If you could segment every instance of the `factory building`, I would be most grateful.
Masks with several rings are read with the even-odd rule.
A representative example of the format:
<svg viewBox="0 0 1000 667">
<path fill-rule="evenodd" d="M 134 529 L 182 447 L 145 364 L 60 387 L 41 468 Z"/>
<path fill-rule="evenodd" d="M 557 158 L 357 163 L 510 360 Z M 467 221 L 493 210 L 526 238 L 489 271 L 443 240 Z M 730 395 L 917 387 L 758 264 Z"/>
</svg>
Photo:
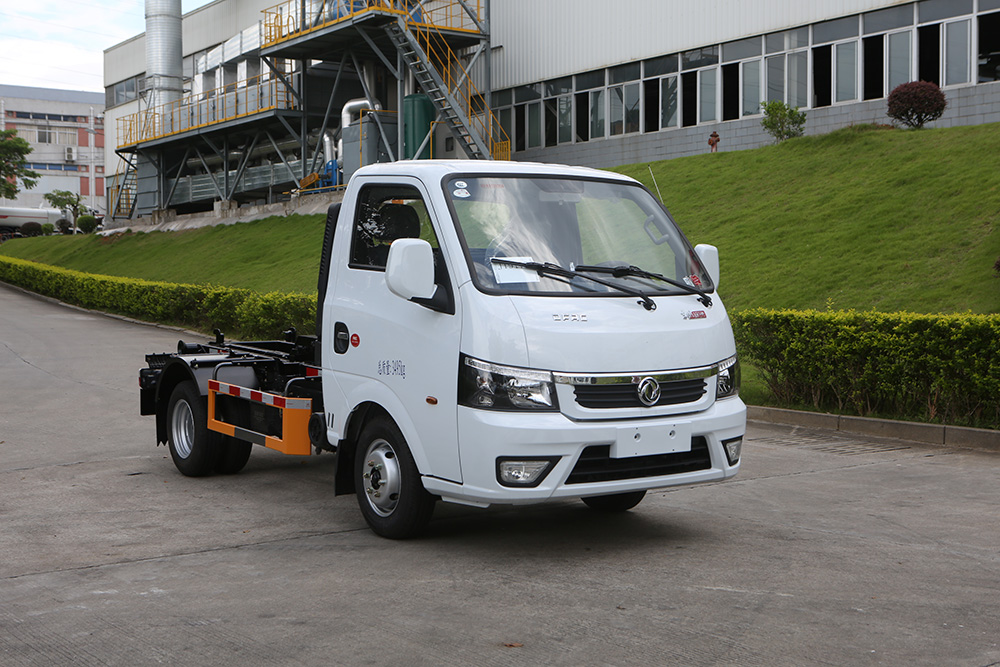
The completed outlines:
<svg viewBox="0 0 1000 667">
<path fill-rule="evenodd" d="M 81 194 L 81 201 L 92 209 L 103 212 L 105 208 L 105 150 L 103 118 L 104 98 L 98 93 L 0 84 L 0 115 L 5 130 L 17 130 L 17 136 L 27 141 L 33 150 L 27 157 L 27 166 L 41 176 L 34 188 L 21 190 L 15 199 L 0 198 L 0 205 L 27 208 L 49 207 L 43 196 L 58 189 Z"/>
<path fill-rule="evenodd" d="M 753 148 L 770 142 L 760 125 L 760 103 L 778 99 L 808 112 L 807 134 L 823 133 L 855 123 L 885 122 L 886 96 L 898 83 L 929 80 L 942 86 L 950 105 L 937 127 L 1000 121 L 1000 0 L 832 0 L 820 3 L 791 0 L 632 0 L 624 4 L 584 0 L 294 0 L 218 0 L 180 18 L 178 0 L 147 1 L 147 32 L 104 52 L 109 131 L 108 164 L 118 164 L 108 203 L 116 217 L 216 209 L 278 200 L 297 190 L 307 192 L 339 184 L 364 163 L 416 157 L 457 157 L 547 161 L 603 167 L 705 152 L 711 131 L 722 136 L 721 151 Z"/>
</svg>

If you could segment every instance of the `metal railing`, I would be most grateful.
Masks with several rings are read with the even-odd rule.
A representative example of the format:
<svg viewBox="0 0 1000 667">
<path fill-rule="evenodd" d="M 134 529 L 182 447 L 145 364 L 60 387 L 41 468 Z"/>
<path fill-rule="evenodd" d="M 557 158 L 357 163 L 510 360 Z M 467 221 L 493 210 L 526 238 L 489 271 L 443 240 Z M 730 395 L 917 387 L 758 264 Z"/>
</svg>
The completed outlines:
<svg viewBox="0 0 1000 667">
<path fill-rule="evenodd" d="M 369 0 L 288 0 L 265 10 L 262 26 L 262 47 L 268 47 L 331 25 L 371 12 L 406 17 L 407 22 L 415 27 L 429 27 L 464 32 L 480 32 L 477 23 L 466 10 L 463 4 L 473 10 L 477 19 L 482 16 L 481 0 Z"/>
<path fill-rule="evenodd" d="M 417 29 L 413 30 L 418 42 L 425 52 L 432 65 L 436 68 L 448 90 L 461 106 L 460 111 L 466 115 L 472 126 L 488 144 L 491 156 L 497 160 L 510 160 L 511 152 L 511 142 L 509 137 L 492 110 L 484 104 L 484 96 L 474 84 L 471 76 L 462 63 L 461 59 L 454 53 L 445 37 L 437 29 L 431 28 Z"/>
<path fill-rule="evenodd" d="M 176 101 L 163 104 L 119 118 L 117 130 L 118 147 L 133 146 L 137 144 L 273 109 L 292 109 L 295 105 L 292 93 L 284 83 L 275 78 L 264 79 L 262 75 L 205 92 L 186 96 Z"/>
</svg>

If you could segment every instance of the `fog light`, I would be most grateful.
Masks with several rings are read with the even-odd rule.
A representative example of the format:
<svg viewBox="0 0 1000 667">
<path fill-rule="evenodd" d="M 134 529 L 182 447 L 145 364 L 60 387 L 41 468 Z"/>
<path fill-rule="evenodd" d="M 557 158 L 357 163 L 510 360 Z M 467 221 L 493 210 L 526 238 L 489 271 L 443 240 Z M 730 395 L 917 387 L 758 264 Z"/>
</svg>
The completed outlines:
<svg viewBox="0 0 1000 667">
<path fill-rule="evenodd" d="M 531 458 L 509 459 L 497 459 L 497 478 L 499 483 L 504 486 L 515 487 L 533 487 L 538 485 L 558 460 L 558 457 L 548 457 L 542 458 L 535 457 Z"/>
<path fill-rule="evenodd" d="M 734 466 L 740 460 L 742 441 L 742 436 L 737 438 L 722 441 L 723 446 L 730 466 Z"/>
</svg>

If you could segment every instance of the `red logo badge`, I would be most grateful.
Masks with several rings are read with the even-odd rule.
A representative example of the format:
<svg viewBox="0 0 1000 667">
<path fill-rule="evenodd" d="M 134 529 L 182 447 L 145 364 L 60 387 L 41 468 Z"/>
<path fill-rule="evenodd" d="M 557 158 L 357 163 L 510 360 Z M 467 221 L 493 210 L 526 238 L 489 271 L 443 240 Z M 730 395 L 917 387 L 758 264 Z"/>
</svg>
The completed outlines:
<svg viewBox="0 0 1000 667">
<path fill-rule="evenodd" d="M 358 347 L 360 343 L 360 339 L 358 335 L 356 333 L 351 335 L 350 342 L 353 348 L 354 347 Z"/>
</svg>

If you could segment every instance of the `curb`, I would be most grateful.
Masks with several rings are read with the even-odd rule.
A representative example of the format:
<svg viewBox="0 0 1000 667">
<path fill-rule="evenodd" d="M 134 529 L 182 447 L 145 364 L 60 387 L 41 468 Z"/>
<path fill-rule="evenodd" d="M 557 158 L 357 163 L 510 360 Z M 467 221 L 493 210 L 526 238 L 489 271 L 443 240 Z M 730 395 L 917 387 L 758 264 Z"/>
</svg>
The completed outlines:
<svg viewBox="0 0 1000 667">
<path fill-rule="evenodd" d="M 747 420 L 769 423 L 807 427 L 877 437 L 900 439 L 941 447 L 962 448 L 995 453 L 1000 453 L 1000 431 L 944 425 L 799 411 L 772 407 L 747 406 Z"/>
</svg>

